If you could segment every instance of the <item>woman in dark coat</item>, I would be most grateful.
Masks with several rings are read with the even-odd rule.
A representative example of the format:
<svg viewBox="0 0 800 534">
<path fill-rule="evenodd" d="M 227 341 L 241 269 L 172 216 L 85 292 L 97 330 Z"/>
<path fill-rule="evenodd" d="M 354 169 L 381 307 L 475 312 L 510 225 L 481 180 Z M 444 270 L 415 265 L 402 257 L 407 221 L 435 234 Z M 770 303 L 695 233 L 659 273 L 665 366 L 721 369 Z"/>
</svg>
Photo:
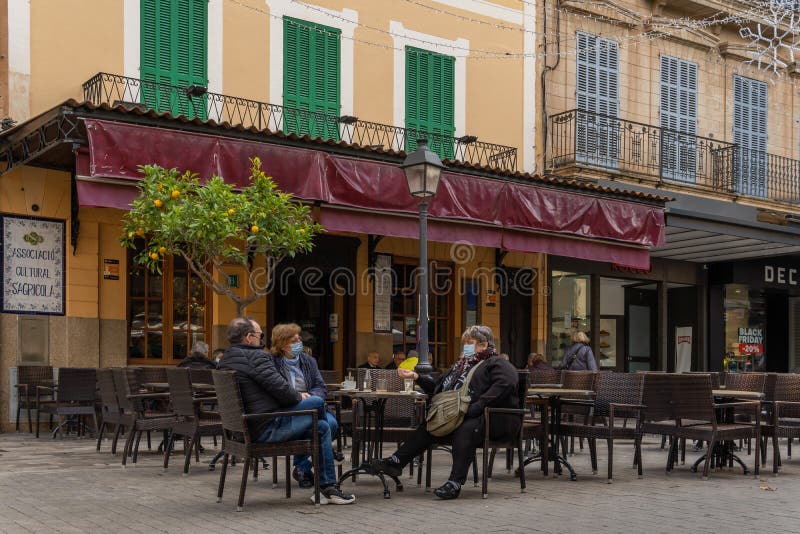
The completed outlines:
<svg viewBox="0 0 800 534">
<path fill-rule="evenodd" d="M 470 370 L 480 364 L 473 375 L 469 387 L 471 402 L 465 418 L 460 426 L 451 434 L 453 465 L 447 482 L 433 492 L 441 499 L 453 499 L 459 497 L 461 486 L 465 483 L 476 449 L 484 440 L 484 407 L 518 408 L 518 375 L 513 365 L 499 357 L 495 348 L 491 328 L 477 324 L 467 329 L 462 336 L 463 349 L 461 358 L 437 381 L 409 370 L 398 369 L 398 374 L 404 378 L 413 378 L 427 394 L 434 395 L 439 392 L 458 389 L 463 385 Z M 404 466 L 430 447 L 436 440 L 423 423 L 407 441 L 390 457 L 373 461 L 375 469 L 399 477 Z M 492 438 L 500 439 L 517 433 L 521 422 L 518 416 L 507 414 L 498 414 L 492 417 Z"/>
</svg>

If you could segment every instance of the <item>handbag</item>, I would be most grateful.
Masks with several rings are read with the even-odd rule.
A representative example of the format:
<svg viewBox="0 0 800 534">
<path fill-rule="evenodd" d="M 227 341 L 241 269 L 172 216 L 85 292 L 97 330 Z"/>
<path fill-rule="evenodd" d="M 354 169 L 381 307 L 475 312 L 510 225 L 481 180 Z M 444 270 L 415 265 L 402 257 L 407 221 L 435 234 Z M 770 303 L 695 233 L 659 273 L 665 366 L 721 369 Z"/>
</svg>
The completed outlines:
<svg viewBox="0 0 800 534">
<path fill-rule="evenodd" d="M 426 417 L 426 427 L 429 433 L 437 437 L 449 435 L 460 426 L 468 410 L 471 400 L 468 387 L 474 373 L 483 362 L 483 360 L 470 369 L 462 386 L 458 389 L 441 392 L 433 396 Z"/>
</svg>

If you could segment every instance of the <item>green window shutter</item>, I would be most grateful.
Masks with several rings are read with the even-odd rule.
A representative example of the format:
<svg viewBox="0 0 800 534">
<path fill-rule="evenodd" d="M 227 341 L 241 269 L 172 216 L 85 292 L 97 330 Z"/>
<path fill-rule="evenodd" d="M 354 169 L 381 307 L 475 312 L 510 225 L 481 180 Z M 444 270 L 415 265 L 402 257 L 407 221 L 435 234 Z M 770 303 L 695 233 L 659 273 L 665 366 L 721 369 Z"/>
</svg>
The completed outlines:
<svg viewBox="0 0 800 534">
<path fill-rule="evenodd" d="M 341 31 L 336 29 L 284 16 L 284 131 L 299 134 L 338 140 L 339 136 L 337 119 L 340 113 L 340 53 Z"/>
<path fill-rule="evenodd" d="M 145 104 L 159 111 L 168 111 L 175 115 L 206 118 L 206 96 L 188 98 L 184 93 L 167 86 L 186 87 L 190 85 L 208 86 L 207 65 L 208 0 L 141 0 L 140 16 L 141 30 L 141 56 L 142 99 Z"/>
<path fill-rule="evenodd" d="M 406 47 L 406 152 L 416 150 L 417 139 L 423 137 L 428 139 L 429 146 L 443 158 L 453 159 L 453 136 L 455 131 L 454 118 L 454 78 L 455 58 L 412 47 Z"/>
</svg>

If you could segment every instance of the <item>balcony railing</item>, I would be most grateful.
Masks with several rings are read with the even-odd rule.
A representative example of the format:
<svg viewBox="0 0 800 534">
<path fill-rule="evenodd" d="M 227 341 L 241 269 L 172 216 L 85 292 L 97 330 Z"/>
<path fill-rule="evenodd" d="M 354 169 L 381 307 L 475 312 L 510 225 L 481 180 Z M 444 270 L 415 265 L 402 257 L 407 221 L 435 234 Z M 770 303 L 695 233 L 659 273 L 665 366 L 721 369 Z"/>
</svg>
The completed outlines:
<svg viewBox="0 0 800 534">
<path fill-rule="evenodd" d="M 723 193 L 790 203 L 800 203 L 800 162 L 765 152 L 744 148 L 739 145 L 585 111 L 572 110 L 549 117 L 547 165 L 552 170 L 572 166 L 600 169 L 648 181 L 660 182 L 712 190 Z"/>
<path fill-rule="evenodd" d="M 426 138 L 430 147 L 446 159 L 504 171 L 515 171 L 517 167 L 517 148 L 479 141 L 473 136 L 456 137 L 361 120 L 355 117 L 337 116 L 209 92 L 199 87 L 181 87 L 105 73 L 99 73 L 83 84 L 84 100 L 97 104 L 121 105 L 146 110 L 167 111 L 176 116 L 184 116 L 262 130 L 282 131 L 356 144 L 363 146 L 408 152 L 415 149 L 417 139 Z"/>
</svg>

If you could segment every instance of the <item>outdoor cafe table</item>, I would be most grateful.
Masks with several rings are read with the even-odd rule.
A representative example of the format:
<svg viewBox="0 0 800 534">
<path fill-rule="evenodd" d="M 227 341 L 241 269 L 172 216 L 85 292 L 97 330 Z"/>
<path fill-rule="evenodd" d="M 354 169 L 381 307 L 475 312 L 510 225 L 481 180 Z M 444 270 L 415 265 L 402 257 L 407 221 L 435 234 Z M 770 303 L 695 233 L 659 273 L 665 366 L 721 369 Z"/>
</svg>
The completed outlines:
<svg viewBox="0 0 800 534">
<path fill-rule="evenodd" d="M 574 470 L 565 457 L 559 454 L 559 442 L 561 435 L 561 411 L 562 399 L 576 400 L 574 399 L 592 400 L 595 394 L 593 390 L 566 389 L 557 385 L 547 385 L 547 387 L 533 387 L 528 389 L 528 397 L 546 398 L 549 402 L 551 419 L 551 428 L 549 459 L 554 462 L 554 473 L 560 474 L 562 465 L 568 469 L 571 481 L 577 480 L 577 476 Z M 522 468 L 541 459 L 541 454 L 526 458 Z M 547 417 L 545 412 L 542 417 Z"/>
<path fill-rule="evenodd" d="M 714 465 L 723 466 L 727 464 L 732 466 L 733 462 L 737 463 L 742 467 L 744 476 L 749 474 L 749 470 L 741 459 L 736 453 L 737 449 L 735 442 L 731 441 L 725 441 L 717 444 L 711 454 L 714 461 Z M 752 401 L 756 401 L 761 400 L 764 396 L 763 392 L 739 390 L 719 389 L 713 389 L 712 393 L 715 399 L 733 401 L 737 400 Z M 724 409 L 719 422 L 733 422 L 734 418 L 733 410 L 729 409 Z M 701 456 L 691 467 L 691 472 L 697 472 L 699 465 L 705 460 L 708 453 Z M 757 420 L 754 424 L 760 424 Z"/>
<path fill-rule="evenodd" d="M 378 457 L 382 448 L 385 405 L 390 398 L 411 398 L 417 400 L 422 400 L 428 397 L 424 393 L 416 392 L 374 391 L 350 390 L 340 389 L 329 393 L 335 397 L 348 397 L 359 401 L 363 408 L 363 416 L 361 422 L 361 434 L 363 442 L 353 443 L 353 467 L 341 475 L 338 480 L 339 485 L 348 478 L 355 480 L 359 473 L 378 477 L 382 481 L 384 498 L 390 498 L 390 492 L 385 477 L 390 477 L 395 483 L 397 492 L 403 491 L 403 485 L 399 478 L 382 472 L 376 472 L 371 465 L 371 461 Z M 359 459 L 359 450 L 364 446 L 367 455 L 356 465 Z"/>
<path fill-rule="evenodd" d="M 149 391 L 158 392 L 169 392 L 169 384 L 166 382 L 149 382 L 141 384 L 143 388 Z M 215 392 L 215 387 L 213 384 L 199 383 L 192 383 L 192 388 L 196 391 L 202 393 L 211 393 Z"/>
</svg>

